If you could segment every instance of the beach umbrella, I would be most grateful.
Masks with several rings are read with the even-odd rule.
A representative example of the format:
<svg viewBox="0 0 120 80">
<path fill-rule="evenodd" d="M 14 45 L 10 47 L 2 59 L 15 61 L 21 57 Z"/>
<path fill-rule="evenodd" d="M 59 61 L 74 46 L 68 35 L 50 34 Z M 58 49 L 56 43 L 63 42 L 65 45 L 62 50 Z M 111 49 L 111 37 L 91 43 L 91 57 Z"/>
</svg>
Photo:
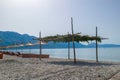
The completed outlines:
<svg viewBox="0 0 120 80">
<path fill-rule="evenodd" d="M 40 53 L 40 57 L 42 54 L 42 44 L 46 44 L 47 42 L 42 39 L 41 36 L 41 32 L 39 32 L 39 38 L 35 38 L 32 40 L 38 40 L 40 41 L 34 44 L 39 44 Z M 41 57 L 40 58 L 41 61 Z"/>
<path fill-rule="evenodd" d="M 73 49 L 74 53 L 73 51 L 74 55 L 74 63 L 76 63 L 76 59 L 75 46 L 75 42 L 74 44 L 75 40 L 77 42 L 88 42 L 89 44 L 89 41 L 96 41 L 96 46 L 97 48 L 97 43 L 102 41 L 103 40 L 108 38 L 103 38 L 99 36 L 96 34 L 96 36 L 82 35 L 81 36 L 81 32 L 79 33 L 74 34 L 73 25 L 73 19 L 71 16 L 71 28 L 72 34 L 69 34 L 69 32 L 66 36 L 66 34 L 64 35 L 58 35 L 58 34 L 54 36 L 48 36 L 41 38 L 41 31 L 38 39 L 37 37 L 35 40 L 39 40 L 41 44 L 41 40 L 42 41 L 47 42 L 51 41 L 56 42 L 68 42 L 68 56 L 68 60 L 70 58 L 70 54 L 69 53 L 70 53 L 69 48 L 69 44 L 70 46 L 69 42 L 72 42 L 73 44 Z M 98 55 L 97 51 L 98 52 L 96 47 L 96 55 L 97 56 L 98 56 L 97 53 Z M 40 54 L 41 52 L 41 45 L 40 46 Z M 98 61 L 97 58 L 98 57 L 96 57 L 96 61 Z M 96 31 L 97 33 L 97 30 Z"/>
<path fill-rule="evenodd" d="M 39 45 L 40 43 L 40 42 L 37 42 L 32 45 Z M 45 42 L 41 41 L 41 43 L 42 44 L 48 44 Z"/>
<path fill-rule="evenodd" d="M 73 48 L 74 58 L 74 62 L 76 65 L 76 57 L 75 46 L 75 42 L 74 44 L 75 40 L 77 42 L 84 42 L 82 41 L 87 42 L 95 40 L 101 42 L 101 38 L 97 36 L 93 36 L 83 35 L 84 36 L 80 35 L 82 33 L 78 33 L 74 34 L 73 25 L 73 19 L 71 16 L 71 28 L 72 34 L 67 33 L 69 34 L 67 35 L 59 35 L 53 36 L 49 36 L 42 38 L 40 38 L 44 41 L 49 42 L 47 41 L 61 42 L 68 42 L 68 60 L 70 57 L 69 44 L 70 40 L 73 44 Z"/>
<path fill-rule="evenodd" d="M 24 44 L 19 44 L 19 47 L 22 47 L 26 45 Z M 21 48 L 21 53 L 23 53 L 23 49 Z"/>
<path fill-rule="evenodd" d="M 30 46 L 29 51 L 30 54 L 31 52 L 31 46 L 34 45 L 30 42 L 25 45 Z"/>
</svg>

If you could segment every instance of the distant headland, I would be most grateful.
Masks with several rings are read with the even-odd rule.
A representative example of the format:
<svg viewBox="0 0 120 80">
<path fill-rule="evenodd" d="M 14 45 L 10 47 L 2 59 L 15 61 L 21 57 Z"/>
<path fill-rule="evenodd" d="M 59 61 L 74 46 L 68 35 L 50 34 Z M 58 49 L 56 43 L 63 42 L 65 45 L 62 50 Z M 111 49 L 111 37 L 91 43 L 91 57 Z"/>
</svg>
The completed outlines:
<svg viewBox="0 0 120 80">
<path fill-rule="evenodd" d="M 38 41 L 33 39 L 33 38 L 37 38 L 37 37 L 26 34 L 21 34 L 16 32 L 8 31 L 0 31 L 0 46 L 5 46 L 17 44 L 22 44 L 20 43 L 25 44 L 29 42 L 34 43 L 38 42 Z M 47 44 L 43 44 L 42 47 L 42 48 L 46 48 L 50 49 L 55 48 L 68 48 L 68 43 L 66 42 L 48 42 Z M 85 44 L 75 42 L 75 47 L 78 48 L 95 48 L 95 43 L 93 42 L 94 43 L 90 43 L 87 45 L 83 45 Z M 100 42 L 99 47 L 102 48 L 109 48 L 116 47 L 120 47 L 120 45 L 118 44 L 101 44 Z M 36 49 L 39 48 L 39 45 L 34 45 L 36 46 L 32 46 L 30 47 Z M 72 42 L 70 42 L 70 46 L 72 49 Z M 22 47 L 25 48 L 29 48 L 27 47 Z"/>
</svg>

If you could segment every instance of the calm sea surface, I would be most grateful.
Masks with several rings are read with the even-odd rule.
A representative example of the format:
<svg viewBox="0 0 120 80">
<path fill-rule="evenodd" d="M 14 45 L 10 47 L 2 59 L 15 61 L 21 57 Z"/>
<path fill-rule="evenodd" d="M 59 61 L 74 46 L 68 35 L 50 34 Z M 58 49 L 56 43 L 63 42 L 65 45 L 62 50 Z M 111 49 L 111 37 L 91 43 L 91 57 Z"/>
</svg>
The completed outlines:
<svg viewBox="0 0 120 80">
<path fill-rule="evenodd" d="M 120 48 L 99 48 L 98 52 L 99 60 L 100 61 L 107 61 L 120 62 Z M 95 48 L 76 48 L 76 55 L 77 59 L 92 60 L 96 60 L 96 53 Z M 48 54 L 51 56 L 49 57 L 62 58 L 66 58 L 67 60 L 68 56 L 68 49 L 67 48 L 65 49 L 42 49 L 42 53 L 44 54 Z M 27 49 L 25 50 L 20 50 L 21 52 L 28 53 L 32 53 L 39 54 L 39 49 Z M 73 58 L 73 50 L 71 47 L 70 52 L 70 57 Z"/>
</svg>

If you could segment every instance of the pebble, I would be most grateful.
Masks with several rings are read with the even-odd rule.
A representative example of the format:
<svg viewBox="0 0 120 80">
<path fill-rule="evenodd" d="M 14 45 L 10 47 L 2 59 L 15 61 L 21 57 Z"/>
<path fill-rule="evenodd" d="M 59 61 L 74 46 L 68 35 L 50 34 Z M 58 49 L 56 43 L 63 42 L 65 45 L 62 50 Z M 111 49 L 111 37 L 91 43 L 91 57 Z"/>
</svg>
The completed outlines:
<svg viewBox="0 0 120 80">
<path fill-rule="evenodd" d="M 40 59 L 30 58 L 24 58 L 13 56 L 4 55 L 4 59 L 0 60 L 0 80 L 106 80 L 110 77 L 115 73 L 120 70 L 120 63 L 115 64 L 113 63 L 101 63 L 97 65 L 95 62 L 87 61 L 89 62 L 83 61 L 81 64 L 81 61 L 74 65 L 72 61 L 69 61 L 69 63 L 64 59 L 58 59 L 52 58 L 46 59 L 42 59 L 42 61 L 38 60 Z M 120 76 L 116 76 L 118 77 L 113 77 L 117 80 L 117 79 L 119 80 L 120 78 Z M 112 79 L 110 80 L 115 80 L 113 79 Z M 93 65 L 94 64 L 96 65 Z"/>
</svg>

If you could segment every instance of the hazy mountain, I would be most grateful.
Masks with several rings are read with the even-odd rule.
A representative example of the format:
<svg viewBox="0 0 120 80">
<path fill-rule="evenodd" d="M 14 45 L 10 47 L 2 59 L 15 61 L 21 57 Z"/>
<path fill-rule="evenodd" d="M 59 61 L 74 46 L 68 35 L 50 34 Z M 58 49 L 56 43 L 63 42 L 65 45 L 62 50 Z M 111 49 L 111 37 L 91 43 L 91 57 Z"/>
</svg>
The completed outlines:
<svg viewBox="0 0 120 80">
<path fill-rule="evenodd" d="M 37 41 L 32 39 L 35 38 L 36 38 L 36 37 L 28 35 L 29 34 L 20 34 L 16 32 L 6 31 L 0 31 L 0 40 L 1 38 L 0 45 L 3 46 L 8 45 L 12 45 L 18 43 L 16 44 L 25 43 L 32 42 L 33 43 Z"/>
<path fill-rule="evenodd" d="M 99 42 L 98 47 L 103 47 L 105 48 L 110 47 L 108 48 L 113 47 L 120 47 L 120 45 L 114 44 L 102 44 L 100 43 Z M 88 48 L 92 48 L 96 47 L 96 43 L 92 43 L 87 45 Z"/>
<path fill-rule="evenodd" d="M 6 31 L 0 31 L 0 46 L 2 46 L 13 45 L 17 43 L 18 44 L 22 43 L 26 44 L 26 43 L 30 42 L 34 43 L 38 41 L 37 40 L 33 40 L 33 38 L 37 38 L 35 36 L 31 36 L 27 34 L 20 34 L 16 32 Z M 43 48 L 68 48 L 68 43 L 62 42 L 48 42 L 47 44 L 43 44 L 42 47 Z M 95 43 L 87 44 L 89 45 L 84 45 L 80 43 L 75 42 L 75 47 L 78 48 L 94 48 L 95 47 Z M 99 44 L 99 47 L 120 47 L 120 45 L 110 44 Z M 39 45 L 34 45 L 36 46 L 30 46 L 30 48 L 35 48 L 39 48 Z M 72 42 L 70 42 L 70 46 L 72 49 Z M 22 47 L 25 48 L 29 48 L 28 46 L 24 46 L 26 47 Z"/>
</svg>

